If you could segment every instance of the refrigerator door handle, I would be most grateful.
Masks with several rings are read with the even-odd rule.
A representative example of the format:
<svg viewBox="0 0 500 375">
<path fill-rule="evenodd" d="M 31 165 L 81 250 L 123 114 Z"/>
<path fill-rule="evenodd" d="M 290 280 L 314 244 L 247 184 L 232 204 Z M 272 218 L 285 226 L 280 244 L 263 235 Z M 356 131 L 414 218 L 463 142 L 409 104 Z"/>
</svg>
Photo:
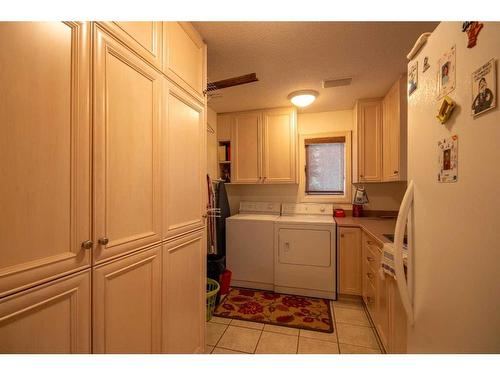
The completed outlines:
<svg viewBox="0 0 500 375">
<path fill-rule="evenodd" d="M 401 300 L 407 315 L 407 320 L 410 325 L 412 325 L 414 320 L 413 312 L 413 308 L 410 296 L 409 290 L 404 271 L 403 254 L 403 242 L 407 220 L 412 206 L 414 187 L 413 181 L 410 181 L 402 201 L 399 212 L 395 228 L 394 241 L 394 261 L 396 277 L 396 280 L 401 298 Z"/>
</svg>

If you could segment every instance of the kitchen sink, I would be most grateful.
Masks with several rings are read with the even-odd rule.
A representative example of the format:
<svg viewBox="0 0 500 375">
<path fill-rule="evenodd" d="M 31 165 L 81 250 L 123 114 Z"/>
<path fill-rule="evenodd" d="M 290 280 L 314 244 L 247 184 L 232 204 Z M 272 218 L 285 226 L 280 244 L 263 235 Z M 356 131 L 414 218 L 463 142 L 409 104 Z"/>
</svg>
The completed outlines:
<svg viewBox="0 0 500 375">
<path fill-rule="evenodd" d="M 389 241 L 394 242 L 394 234 L 383 234 L 383 236 L 387 238 Z M 407 243 L 407 235 L 405 235 L 403 241 L 403 243 L 406 247 Z"/>
</svg>

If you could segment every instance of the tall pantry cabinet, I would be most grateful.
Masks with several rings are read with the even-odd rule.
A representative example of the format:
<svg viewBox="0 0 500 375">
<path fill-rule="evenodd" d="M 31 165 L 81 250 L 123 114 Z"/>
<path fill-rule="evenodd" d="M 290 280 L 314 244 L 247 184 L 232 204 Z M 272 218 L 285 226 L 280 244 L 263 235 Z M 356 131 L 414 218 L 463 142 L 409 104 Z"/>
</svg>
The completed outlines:
<svg viewBox="0 0 500 375">
<path fill-rule="evenodd" d="M 2 78 L 0 116 L 4 137 L 0 138 L 0 172 L 5 183 L 1 183 L 0 268 L 0 353 L 185 353 L 202 352 L 204 348 L 205 288 L 204 193 L 205 149 L 205 101 L 202 88 L 206 83 L 206 46 L 190 24 L 173 22 L 101 22 L 93 23 L 0 23 L 1 61 L 6 73 Z"/>
</svg>

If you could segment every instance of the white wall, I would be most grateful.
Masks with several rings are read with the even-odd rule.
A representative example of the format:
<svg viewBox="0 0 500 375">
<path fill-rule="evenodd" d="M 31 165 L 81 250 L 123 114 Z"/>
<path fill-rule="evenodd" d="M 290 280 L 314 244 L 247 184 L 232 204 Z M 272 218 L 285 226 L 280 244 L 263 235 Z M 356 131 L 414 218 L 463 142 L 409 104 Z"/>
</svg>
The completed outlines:
<svg viewBox="0 0 500 375">
<path fill-rule="evenodd" d="M 214 130 L 214 134 L 207 130 L 207 172 L 211 178 L 218 178 L 217 150 L 218 145 L 217 138 L 217 113 L 207 106 L 207 129 L 211 128 Z"/>
<path fill-rule="evenodd" d="M 300 202 L 299 185 L 227 185 L 227 189 L 232 213 L 237 213 L 239 206 L 240 200 L 257 201 Z M 300 134 L 311 134 L 325 132 L 346 131 L 350 130 L 355 132 L 353 110 L 345 110 L 341 111 L 335 111 L 312 113 L 298 114 L 298 130 Z M 406 187 L 406 183 L 402 182 L 388 183 L 365 184 L 370 202 L 364 206 L 366 210 L 398 210 Z M 350 210 L 353 207 L 349 204 L 338 204 L 334 206 Z M 303 171 L 305 166 L 300 166 L 299 171 Z"/>
</svg>

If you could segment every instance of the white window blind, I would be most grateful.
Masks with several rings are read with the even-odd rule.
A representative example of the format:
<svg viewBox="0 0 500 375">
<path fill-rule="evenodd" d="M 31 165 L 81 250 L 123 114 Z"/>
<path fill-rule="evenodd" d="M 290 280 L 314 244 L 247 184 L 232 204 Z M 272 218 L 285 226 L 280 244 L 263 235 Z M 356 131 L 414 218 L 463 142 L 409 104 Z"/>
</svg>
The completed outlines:
<svg viewBox="0 0 500 375">
<path fill-rule="evenodd" d="M 345 190 L 345 162 L 344 158 L 345 152 L 345 137 L 332 137 L 328 138 L 305 139 L 306 155 L 306 194 L 320 194 L 343 195 Z"/>
</svg>

